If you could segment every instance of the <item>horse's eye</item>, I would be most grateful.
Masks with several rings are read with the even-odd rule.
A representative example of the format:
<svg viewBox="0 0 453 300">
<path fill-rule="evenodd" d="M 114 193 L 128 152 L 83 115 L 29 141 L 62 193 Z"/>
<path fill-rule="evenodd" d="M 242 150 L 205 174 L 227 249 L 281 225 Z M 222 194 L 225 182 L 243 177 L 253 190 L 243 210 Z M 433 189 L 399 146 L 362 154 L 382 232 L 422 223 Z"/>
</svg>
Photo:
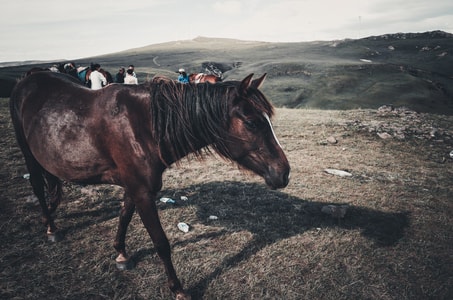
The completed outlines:
<svg viewBox="0 0 453 300">
<path fill-rule="evenodd" d="M 257 125 L 255 121 L 251 120 L 245 120 L 245 124 L 248 129 L 251 130 L 255 130 L 257 127 Z"/>
</svg>

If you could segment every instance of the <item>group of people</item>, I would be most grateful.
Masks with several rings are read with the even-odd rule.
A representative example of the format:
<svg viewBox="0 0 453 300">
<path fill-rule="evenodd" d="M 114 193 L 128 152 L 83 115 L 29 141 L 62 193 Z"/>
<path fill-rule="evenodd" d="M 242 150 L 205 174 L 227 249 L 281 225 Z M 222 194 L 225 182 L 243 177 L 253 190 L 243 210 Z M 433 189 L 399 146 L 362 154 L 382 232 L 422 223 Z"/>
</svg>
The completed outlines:
<svg viewBox="0 0 453 300">
<path fill-rule="evenodd" d="M 126 72 L 124 67 L 121 67 L 115 77 L 115 83 L 132 84 L 138 85 L 138 80 L 135 71 L 135 66 L 130 64 Z M 107 84 L 107 80 L 104 75 L 100 71 L 100 64 L 94 64 L 94 69 L 92 66 L 92 71 L 88 78 L 91 82 L 91 89 L 100 89 Z"/>
<path fill-rule="evenodd" d="M 129 65 L 127 69 L 124 67 L 120 67 L 114 79 L 111 74 L 102 69 L 99 63 L 92 63 L 90 67 L 76 67 L 75 63 L 71 62 L 58 66 L 54 66 L 49 70 L 57 72 L 63 72 L 72 75 L 77 78 L 90 88 L 94 90 L 100 89 L 112 82 L 117 83 L 133 85 L 138 85 L 138 80 L 135 71 L 134 65 Z M 177 71 L 178 75 L 177 81 L 181 83 L 190 83 L 190 76 L 186 72 L 184 68 L 181 68 Z"/>
<path fill-rule="evenodd" d="M 51 71 L 59 72 L 63 72 L 67 74 L 71 75 L 78 79 L 93 90 L 97 90 L 113 82 L 117 83 L 130 84 L 138 84 L 138 80 L 136 74 L 134 70 L 134 65 L 129 65 L 126 72 L 125 67 L 121 67 L 119 71 L 116 75 L 115 80 L 113 80 L 111 74 L 101 69 L 100 64 L 96 63 L 92 63 L 90 67 L 79 67 L 77 68 L 73 62 L 72 62 L 61 65 L 61 69 L 56 65 L 50 68 Z M 89 74 L 87 77 L 87 72 Z"/>
<path fill-rule="evenodd" d="M 115 83 L 132 84 L 138 84 L 138 80 L 135 73 L 134 69 L 134 65 L 129 65 L 126 71 L 125 67 L 121 67 L 115 77 Z M 105 85 L 105 77 L 99 72 L 99 68 L 100 68 L 99 64 L 95 64 L 96 70 L 91 73 L 96 72 L 94 75 L 89 75 L 92 82 L 91 89 L 98 89 Z M 178 74 L 178 81 L 182 83 L 189 83 L 189 76 L 183 68 L 178 69 L 179 76 Z M 93 78 L 96 81 L 95 88 L 93 88 Z"/>
<path fill-rule="evenodd" d="M 127 72 L 124 67 L 121 67 L 115 77 L 115 81 L 116 83 L 133 84 L 138 84 L 138 80 L 136 76 L 136 74 L 134 70 L 134 65 L 129 65 Z"/>
<path fill-rule="evenodd" d="M 94 90 L 100 89 L 108 84 L 108 81 L 102 70 L 100 64 L 95 63 L 90 65 L 91 72 L 88 77 L 89 83 L 90 88 Z M 128 84 L 133 85 L 138 85 L 138 80 L 135 72 L 135 68 L 132 64 L 126 69 L 120 66 L 120 68 L 115 76 L 114 81 L 116 83 Z M 65 72 L 72 75 L 76 77 L 78 76 L 80 80 L 85 81 L 85 75 L 89 67 L 83 68 L 84 67 L 76 68 L 73 62 L 64 65 Z M 177 73 L 179 73 L 177 80 L 182 83 L 189 83 L 189 76 L 183 68 L 180 68 Z"/>
</svg>

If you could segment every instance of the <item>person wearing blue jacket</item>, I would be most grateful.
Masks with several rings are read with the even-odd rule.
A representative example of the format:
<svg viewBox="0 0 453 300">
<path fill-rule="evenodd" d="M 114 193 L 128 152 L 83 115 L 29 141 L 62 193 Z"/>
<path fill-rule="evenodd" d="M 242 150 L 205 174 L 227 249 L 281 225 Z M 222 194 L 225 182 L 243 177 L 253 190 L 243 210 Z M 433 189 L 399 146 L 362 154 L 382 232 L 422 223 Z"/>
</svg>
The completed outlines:
<svg viewBox="0 0 453 300">
<path fill-rule="evenodd" d="M 184 69 L 180 68 L 178 71 L 179 75 L 178 77 L 178 81 L 182 83 L 189 83 L 189 78 Z"/>
</svg>

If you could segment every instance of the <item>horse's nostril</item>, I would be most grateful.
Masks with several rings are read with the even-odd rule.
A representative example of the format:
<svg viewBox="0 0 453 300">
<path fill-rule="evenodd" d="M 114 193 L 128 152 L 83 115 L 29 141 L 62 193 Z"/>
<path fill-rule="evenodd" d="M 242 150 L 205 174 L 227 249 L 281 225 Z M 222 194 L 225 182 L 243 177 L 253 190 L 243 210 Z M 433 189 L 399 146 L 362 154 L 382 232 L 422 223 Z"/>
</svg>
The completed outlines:
<svg viewBox="0 0 453 300">
<path fill-rule="evenodd" d="M 275 189 L 282 188 L 286 187 L 289 183 L 290 175 L 290 169 L 288 168 L 285 170 L 279 169 L 269 168 L 269 172 L 267 176 L 264 176 L 266 183 L 270 186 Z"/>
<path fill-rule="evenodd" d="M 289 171 L 285 173 L 283 179 L 284 184 L 286 187 L 289 183 L 290 177 L 290 171 Z"/>
</svg>

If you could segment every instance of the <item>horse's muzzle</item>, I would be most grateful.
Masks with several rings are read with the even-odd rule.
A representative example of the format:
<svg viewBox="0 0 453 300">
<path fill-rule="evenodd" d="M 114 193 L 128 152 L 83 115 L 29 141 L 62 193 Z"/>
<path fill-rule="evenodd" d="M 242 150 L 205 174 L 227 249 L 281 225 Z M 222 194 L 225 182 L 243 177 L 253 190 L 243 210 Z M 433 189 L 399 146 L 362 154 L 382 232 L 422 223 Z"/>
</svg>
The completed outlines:
<svg viewBox="0 0 453 300">
<path fill-rule="evenodd" d="M 270 168 L 268 174 L 264 176 L 265 181 L 268 186 L 273 189 L 277 189 L 286 187 L 288 185 L 290 178 L 290 170 L 289 166 L 283 170 L 276 170 L 272 168 Z"/>
</svg>

